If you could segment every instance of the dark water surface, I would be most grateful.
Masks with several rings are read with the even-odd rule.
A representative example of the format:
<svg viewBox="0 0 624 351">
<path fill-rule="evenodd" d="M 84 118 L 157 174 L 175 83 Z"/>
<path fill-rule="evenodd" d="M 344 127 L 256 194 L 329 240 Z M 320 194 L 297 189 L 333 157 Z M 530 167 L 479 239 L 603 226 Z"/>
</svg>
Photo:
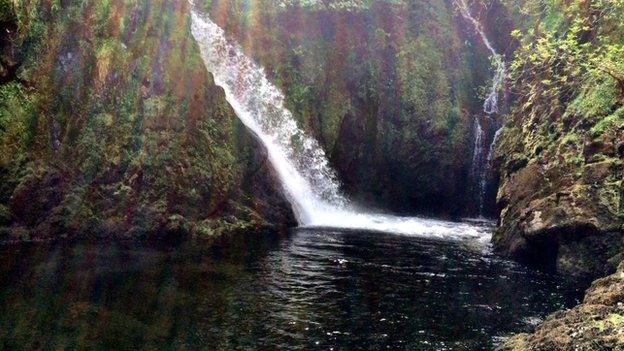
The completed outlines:
<svg viewBox="0 0 624 351">
<path fill-rule="evenodd" d="M 496 257 L 477 244 L 439 241 L 388 234 L 299 229 L 286 238 L 279 239 L 272 235 L 248 236 L 222 247 L 204 248 L 195 242 L 168 248 L 115 244 L 37 244 L 0 246 L 0 349 L 121 349 L 294 350 L 382 350 L 473 350 L 490 349 L 502 335 L 526 329 L 539 318 L 560 308 L 573 305 L 581 295 L 581 284 L 564 281 L 559 277 L 533 271 Z"/>
</svg>

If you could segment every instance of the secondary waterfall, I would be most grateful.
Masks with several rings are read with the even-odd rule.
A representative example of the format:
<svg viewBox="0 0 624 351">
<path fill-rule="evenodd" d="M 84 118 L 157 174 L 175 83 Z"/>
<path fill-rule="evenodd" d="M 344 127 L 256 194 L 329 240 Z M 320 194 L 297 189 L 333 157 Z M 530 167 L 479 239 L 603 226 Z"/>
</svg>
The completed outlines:
<svg viewBox="0 0 624 351">
<path fill-rule="evenodd" d="M 483 216 L 485 193 L 486 195 L 487 187 L 488 168 L 487 163 L 484 167 L 486 160 L 483 153 L 484 150 L 483 145 L 484 132 L 478 117 L 475 117 L 473 153 L 472 168 L 472 177 L 477 180 L 478 194 L 479 198 L 478 209 L 478 214 Z"/>
<path fill-rule="evenodd" d="M 502 90 L 506 73 L 506 64 L 502 56 L 495 49 L 487 37 L 479 21 L 473 17 L 465 0 L 459 0 L 457 5 L 461 15 L 471 23 L 485 45 L 491 53 L 491 57 L 494 62 L 496 68 L 488 96 L 485 100 L 483 106 L 484 112 L 489 116 L 499 112 L 498 102 L 499 98 L 499 92 Z"/>
<path fill-rule="evenodd" d="M 503 88 L 507 69 L 503 56 L 497 52 L 486 35 L 480 22 L 472 16 L 466 0 L 457 0 L 457 6 L 462 16 L 471 23 L 474 29 L 490 52 L 495 68 L 495 72 L 488 95 L 484 101 L 483 110 L 495 127 L 496 131 L 488 148 L 488 152 L 487 157 L 483 157 L 484 145 L 484 132 L 478 117 L 475 117 L 474 145 L 472 169 L 472 174 L 476 181 L 478 199 L 478 213 L 481 217 L 484 213 L 484 204 L 487 192 L 488 178 L 491 172 L 491 163 L 496 143 L 502 129 L 497 120 L 492 120 L 492 115 L 499 113 L 499 93 Z"/>
<path fill-rule="evenodd" d="M 366 213 L 357 209 L 340 192 L 340 186 L 324 152 L 316 140 L 306 134 L 297 124 L 290 111 L 285 108 L 283 93 L 268 80 L 263 69 L 247 56 L 237 44 L 228 41 L 223 30 L 207 17 L 191 9 L 192 26 L 192 33 L 199 46 L 207 70 L 213 74 L 216 84 L 224 89 L 226 98 L 243 124 L 256 135 L 267 149 L 269 161 L 276 171 L 285 194 L 292 206 L 300 226 L 309 226 L 374 230 L 413 235 L 422 235 L 438 237 L 475 238 L 485 241 L 489 240 L 489 229 L 463 223 L 451 223 L 437 220 Z"/>
<path fill-rule="evenodd" d="M 501 133 L 502 133 L 503 129 L 501 126 L 500 128 L 496 130 L 488 151 L 487 162 L 490 166 L 492 161 L 494 152 L 495 151 L 495 147 L 497 143 Z"/>
</svg>

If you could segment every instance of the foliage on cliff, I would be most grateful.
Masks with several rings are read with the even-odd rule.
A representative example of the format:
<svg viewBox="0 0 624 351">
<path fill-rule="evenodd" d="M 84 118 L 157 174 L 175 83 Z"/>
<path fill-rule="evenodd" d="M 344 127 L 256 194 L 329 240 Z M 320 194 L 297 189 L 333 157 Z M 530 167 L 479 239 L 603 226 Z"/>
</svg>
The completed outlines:
<svg viewBox="0 0 624 351">
<path fill-rule="evenodd" d="M 498 196 L 501 212 L 501 228 L 494 239 L 498 247 L 512 254 L 554 259 L 559 270 L 582 274 L 600 275 L 611 269 L 622 257 L 624 222 L 623 177 L 624 137 L 624 26 L 621 19 L 624 14 L 624 2 L 603 0 L 547 1 L 523 1 L 517 11 L 524 16 L 514 34 L 521 42 L 512 65 L 512 81 L 514 106 L 498 150 L 498 162 L 501 166 L 501 185 Z"/>
<path fill-rule="evenodd" d="M 247 189 L 250 196 L 257 176 L 252 173 L 263 165 L 252 148 L 257 146 L 244 131 L 203 65 L 189 30 L 187 3 L 172 1 L 71 1 L 22 1 L 16 9 L 16 22 L 20 31 L 10 44 L 18 49 L 21 64 L 15 80 L 0 86 L 0 215 L 4 225 L 10 224 L 3 234 L 21 238 L 37 238 L 76 233 L 81 235 L 139 237 L 146 235 L 210 235 L 225 229 L 259 225 L 264 221 L 250 206 L 267 207 L 242 194 L 241 189 Z"/>
<path fill-rule="evenodd" d="M 470 164 L 471 144 L 469 140 L 473 122 L 470 112 L 480 111 L 480 86 L 486 82 L 490 63 L 481 47 L 474 47 L 465 35 L 472 35 L 473 28 L 464 28 L 451 2 L 437 1 L 273 1 L 215 1 L 204 1 L 201 8 L 266 69 L 271 78 L 285 93 L 288 105 L 304 126 L 322 143 L 347 190 L 353 197 L 394 210 L 458 214 L 470 203 L 466 178 Z"/>
</svg>

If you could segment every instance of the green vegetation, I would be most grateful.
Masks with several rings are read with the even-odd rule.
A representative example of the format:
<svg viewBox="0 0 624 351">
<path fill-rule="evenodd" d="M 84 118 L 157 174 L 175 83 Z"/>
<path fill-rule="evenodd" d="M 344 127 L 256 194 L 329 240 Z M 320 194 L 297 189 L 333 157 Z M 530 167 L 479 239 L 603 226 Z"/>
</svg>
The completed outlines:
<svg viewBox="0 0 624 351">
<path fill-rule="evenodd" d="M 617 141 L 622 139 L 624 124 L 621 108 L 624 103 L 624 40 L 624 29 L 620 19 L 624 12 L 624 3 L 620 1 L 575 1 L 564 3 L 553 1 L 526 1 L 520 11 L 533 19 L 531 25 L 514 31 L 514 35 L 520 40 L 520 46 L 514 56 L 511 75 L 515 98 L 515 108 L 511 116 L 511 122 L 522 127 L 522 133 L 505 134 L 520 153 L 525 149 L 534 150 L 536 146 L 548 153 L 535 155 L 548 160 L 559 159 L 556 154 L 568 160 L 568 153 L 586 152 L 584 162 L 589 162 L 587 144 L 598 143 L 606 146 L 601 152 L 611 156 L 617 155 Z"/>
<path fill-rule="evenodd" d="M 0 0 L 0 22 L 8 22 L 13 20 L 15 16 L 13 2 L 10 0 Z"/>
</svg>

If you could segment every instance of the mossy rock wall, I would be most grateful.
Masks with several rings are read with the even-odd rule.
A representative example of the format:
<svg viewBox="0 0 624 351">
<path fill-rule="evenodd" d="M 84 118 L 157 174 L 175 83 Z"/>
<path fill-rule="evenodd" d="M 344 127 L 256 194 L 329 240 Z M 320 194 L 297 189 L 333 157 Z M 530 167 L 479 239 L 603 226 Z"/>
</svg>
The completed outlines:
<svg viewBox="0 0 624 351">
<path fill-rule="evenodd" d="M 15 12 L 20 34 L 11 43 L 19 48 L 20 67 L 14 80 L 0 86 L 0 151 L 1 205 L 9 209 L 11 224 L 4 234 L 16 238 L 41 238 L 69 234 L 124 237 L 197 235 L 210 236 L 226 230 L 253 227 L 292 218 L 271 176 L 260 147 L 239 122 L 202 62 L 190 31 L 188 5 L 185 1 L 76 1 L 21 2 Z M 255 198 L 254 193 L 263 194 L 263 199 Z"/>
<path fill-rule="evenodd" d="M 616 273 L 593 282 L 591 286 L 586 292 L 583 302 L 578 306 L 566 311 L 559 311 L 547 317 L 536 329 L 533 333 L 524 333 L 513 336 L 503 342 L 496 350 L 501 351 L 548 350 L 620 350 L 624 348 L 624 264 L 621 264 Z"/>
<path fill-rule="evenodd" d="M 500 186 L 498 192 L 498 205 L 501 212 L 499 229 L 494 236 L 494 245 L 500 252 L 571 274 L 601 276 L 613 271 L 623 257 L 624 247 L 624 197 L 623 193 L 624 151 L 624 85 L 617 79 L 618 73 L 624 75 L 624 62 L 620 53 L 624 50 L 622 18 L 624 5 L 573 1 L 568 3 L 553 3 L 542 12 L 524 11 L 534 17 L 525 16 L 518 26 L 517 36 L 522 43 L 512 64 L 514 104 L 497 148 L 496 163 L 500 172 Z M 582 25 L 590 20 L 593 25 Z"/>
</svg>

